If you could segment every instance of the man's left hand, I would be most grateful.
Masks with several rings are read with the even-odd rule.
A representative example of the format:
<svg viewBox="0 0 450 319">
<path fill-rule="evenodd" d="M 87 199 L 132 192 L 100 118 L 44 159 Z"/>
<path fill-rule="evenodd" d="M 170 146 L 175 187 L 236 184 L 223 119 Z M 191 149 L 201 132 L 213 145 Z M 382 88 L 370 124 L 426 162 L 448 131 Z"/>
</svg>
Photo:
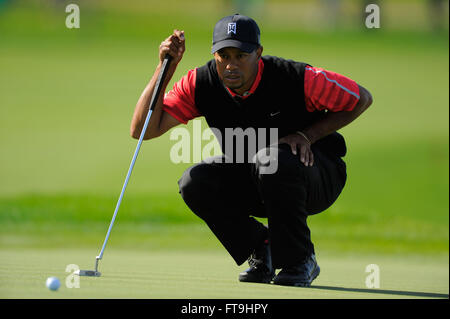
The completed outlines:
<svg viewBox="0 0 450 319">
<path fill-rule="evenodd" d="M 300 161 L 306 166 L 313 166 L 314 162 L 314 155 L 311 149 L 311 145 L 309 141 L 303 136 L 299 134 L 290 134 L 278 140 L 280 144 L 284 143 L 289 145 L 293 154 L 295 155 L 300 154 Z"/>
</svg>

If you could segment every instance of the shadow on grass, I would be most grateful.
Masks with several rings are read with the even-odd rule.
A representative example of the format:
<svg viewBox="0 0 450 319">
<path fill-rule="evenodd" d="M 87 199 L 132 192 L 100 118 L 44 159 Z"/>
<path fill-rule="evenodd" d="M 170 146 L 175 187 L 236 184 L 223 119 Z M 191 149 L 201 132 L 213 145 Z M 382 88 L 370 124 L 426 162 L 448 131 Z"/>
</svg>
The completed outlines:
<svg viewBox="0 0 450 319">
<path fill-rule="evenodd" d="M 422 297 L 435 298 L 449 298 L 449 294 L 433 293 L 423 292 L 405 291 L 391 290 L 375 289 L 353 288 L 326 286 L 311 285 L 310 289 L 311 288 L 315 289 L 330 290 L 336 291 L 355 292 L 361 293 L 378 294 L 386 294 L 404 296 Z"/>
</svg>

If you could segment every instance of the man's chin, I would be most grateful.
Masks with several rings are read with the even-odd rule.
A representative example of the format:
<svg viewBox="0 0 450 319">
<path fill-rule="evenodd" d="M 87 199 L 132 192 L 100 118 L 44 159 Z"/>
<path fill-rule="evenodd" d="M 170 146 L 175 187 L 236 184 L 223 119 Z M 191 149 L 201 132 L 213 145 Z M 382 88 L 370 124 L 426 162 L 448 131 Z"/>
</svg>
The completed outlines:
<svg viewBox="0 0 450 319">
<path fill-rule="evenodd" d="M 225 81 L 223 82 L 225 86 L 232 90 L 236 90 L 239 89 L 244 85 L 241 83 L 234 83 L 234 81 Z"/>
</svg>

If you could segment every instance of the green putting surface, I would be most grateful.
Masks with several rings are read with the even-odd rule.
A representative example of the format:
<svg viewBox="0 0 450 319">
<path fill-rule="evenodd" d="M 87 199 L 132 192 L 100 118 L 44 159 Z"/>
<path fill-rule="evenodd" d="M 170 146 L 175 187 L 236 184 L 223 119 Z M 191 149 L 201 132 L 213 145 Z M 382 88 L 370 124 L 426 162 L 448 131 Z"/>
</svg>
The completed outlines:
<svg viewBox="0 0 450 319">
<path fill-rule="evenodd" d="M 237 267 L 227 254 L 215 251 L 160 251 L 156 252 L 130 249 L 124 250 L 111 249 L 104 257 L 100 264 L 101 277 L 80 277 L 79 288 L 66 288 L 66 279 L 71 273 L 65 273 L 67 265 L 76 264 L 82 269 L 93 269 L 96 251 L 89 249 L 71 249 L 59 250 L 37 249 L 23 249 L 19 250 L 1 250 L 0 255 L 1 261 L 0 268 L 0 298 L 106 298 L 207 299 L 211 298 L 218 299 L 252 299 L 357 298 L 448 298 L 448 258 L 444 256 L 428 258 L 413 256 L 400 258 L 375 255 L 334 256 L 324 253 L 318 255 L 318 262 L 321 268 L 321 273 L 310 288 L 287 287 L 263 284 L 243 283 L 238 282 L 238 273 L 248 266 Z M 371 289 L 366 286 L 366 267 L 370 264 L 377 264 L 379 268 L 380 287 Z M 45 286 L 45 279 L 53 275 L 60 279 L 62 285 L 58 291 L 50 291 Z"/>
</svg>

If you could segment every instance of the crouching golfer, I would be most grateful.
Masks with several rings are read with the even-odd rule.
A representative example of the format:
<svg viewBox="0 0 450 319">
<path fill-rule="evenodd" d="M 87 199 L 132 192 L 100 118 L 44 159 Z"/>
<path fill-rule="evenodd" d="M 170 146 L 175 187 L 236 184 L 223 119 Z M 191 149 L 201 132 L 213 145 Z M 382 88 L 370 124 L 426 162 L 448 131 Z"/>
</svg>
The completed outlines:
<svg viewBox="0 0 450 319">
<path fill-rule="evenodd" d="M 203 115 L 215 134 L 224 154 L 203 161 L 187 169 L 179 181 L 179 191 L 187 206 L 207 224 L 238 265 L 248 260 L 250 268 L 239 274 L 239 281 L 298 286 L 309 286 L 320 273 L 307 221 L 308 216 L 324 211 L 334 203 L 346 183 L 346 165 L 342 158 L 347 153 L 344 138 L 336 131 L 353 121 L 372 104 L 371 94 L 364 88 L 345 76 L 303 63 L 272 56 L 262 56 L 263 48 L 260 43 L 260 31 L 255 21 L 243 15 L 237 14 L 218 20 L 213 32 L 212 59 L 203 66 L 193 69 L 183 76 L 165 96 L 160 95 L 144 138 L 149 139 L 160 136 L 176 125 Z M 135 109 L 131 125 L 131 133 L 134 138 L 139 138 L 148 111 L 149 103 L 165 54 L 173 57 L 162 89 L 163 93 L 185 51 L 184 31 L 175 30 L 172 35 L 162 42 L 159 49 L 159 64 L 152 78 L 139 99 Z M 236 161 L 237 147 L 225 148 L 227 131 L 236 128 L 244 130 L 251 128 L 258 134 L 260 128 L 276 128 L 278 136 L 276 144 L 268 141 L 249 161 Z M 267 217 L 267 227 L 253 217 Z M 250 138 L 244 145 L 245 155 L 250 146 Z M 267 167 L 275 163 L 276 169 L 268 173 Z"/>
</svg>

